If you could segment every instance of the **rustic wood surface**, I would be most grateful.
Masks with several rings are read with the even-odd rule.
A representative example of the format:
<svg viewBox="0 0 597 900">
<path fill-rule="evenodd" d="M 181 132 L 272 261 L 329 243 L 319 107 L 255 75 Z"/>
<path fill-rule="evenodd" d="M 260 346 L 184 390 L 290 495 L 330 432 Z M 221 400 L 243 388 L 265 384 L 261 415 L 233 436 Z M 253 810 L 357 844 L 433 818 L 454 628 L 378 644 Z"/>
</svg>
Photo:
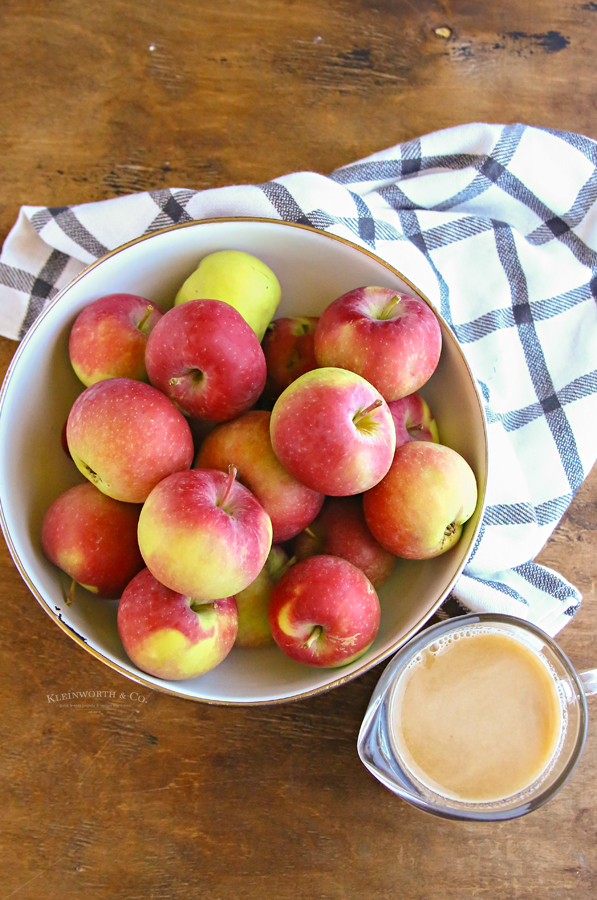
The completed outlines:
<svg viewBox="0 0 597 900">
<path fill-rule="evenodd" d="M 597 895 L 597 711 L 593 705 L 587 748 L 573 779 L 549 805 L 521 820 L 494 826 L 441 822 L 410 807 L 380 786 L 358 762 L 355 745 L 358 729 L 380 668 L 327 695 L 285 706 L 247 709 L 210 707 L 147 692 L 140 701 L 134 685 L 87 654 L 51 623 L 22 582 L 3 543 L 0 553 L 0 899 L 170 900 L 199 896 L 207 900 L 390 900 L 460 900 L 476 897 L 494 900 L 587 900 Z M 22 204 L 68 205 L 165 185 L 198 188 L 264 180 L 302 168 L 323 172 L 427 131 L 470 121 L 523 122 L 583 132 L 597 139 L 595 57 L 597 3 L 548 0 L 485 2 L 478 0 L 224 0 L 102 0 L 4 0 L 0 6 L 0 240 L 6 236 Z M 540 558 L 577 584 L 585 596 L 581 611 L 561 634 L 560 643 L 580 669 L 597 666 L 597 471 L 584 484 Z M 49 703 L 47 695 L 85 689 L 116 692 L 116 698 L 87 706 Z M 3 373 L 17 345 L 1 339 L 0 360 Z"/>
</svg>

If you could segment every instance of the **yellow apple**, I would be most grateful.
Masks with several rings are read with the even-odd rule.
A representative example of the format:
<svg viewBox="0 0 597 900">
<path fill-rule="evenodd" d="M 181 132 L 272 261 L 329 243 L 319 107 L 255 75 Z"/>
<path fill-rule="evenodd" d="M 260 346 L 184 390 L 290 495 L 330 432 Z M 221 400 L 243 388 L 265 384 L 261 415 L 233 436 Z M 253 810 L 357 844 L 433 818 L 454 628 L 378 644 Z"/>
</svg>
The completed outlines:
<svg viewBox="0 0 597 900">
<path fill-rule="evenodd" d="M 234 307 L 254 330 L 260 343 L 281 299 L 281 289 L 277 277 L 265 263 L 250 254 L 240 251 L 226 250 L 216 252 L 204 257 L 195 271 L 186 279 L 175 298 L 175 306 L 194 299 L 209 299 L 223 301 Z"/>
</svg>

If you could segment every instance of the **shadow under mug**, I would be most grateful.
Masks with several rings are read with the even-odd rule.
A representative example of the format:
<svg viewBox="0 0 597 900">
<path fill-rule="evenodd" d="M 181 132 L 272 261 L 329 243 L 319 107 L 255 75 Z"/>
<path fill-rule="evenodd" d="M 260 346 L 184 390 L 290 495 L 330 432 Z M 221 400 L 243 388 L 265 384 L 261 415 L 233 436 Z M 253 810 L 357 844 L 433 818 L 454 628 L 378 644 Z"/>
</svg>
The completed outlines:
<svg viewBox="0 0 597 900">
<path fill-rule="evenodd" d="M 497 614 L 470 614 L 445 621 L 425 630 L 402 647 L 387 666 L 373 693 L 359 733 L 358 752 L 362 762 L 382 784 L 414 806 L 441 817 L 461 820 L 494 821 L 515 818 L 533 811 L 550 799 L 568 780 L 580 758 L 586 738 L 588 722 L 586 696 L 597 693 L 597 669 L 579 675 L 566 656 L 548 635 L 533 625 L 519 618 Z M 469 801 L 453 799 L 436 792 L 416 777 L 401 757 L 391 733 L 392 692 L 399 679 L 414 658 L 441 639 L 463 630 L 474 631 L 474 626 L 499 633 L 515 639 L 529 649 L 545 663 L 553 678 L 561 707 L 562 725 L 558 746 L 548 764 L 537 778 L 517 793 L 489 801 Z M 455 760 L 455 765 L 464 765 L 462 760 Z"/>
</svg>

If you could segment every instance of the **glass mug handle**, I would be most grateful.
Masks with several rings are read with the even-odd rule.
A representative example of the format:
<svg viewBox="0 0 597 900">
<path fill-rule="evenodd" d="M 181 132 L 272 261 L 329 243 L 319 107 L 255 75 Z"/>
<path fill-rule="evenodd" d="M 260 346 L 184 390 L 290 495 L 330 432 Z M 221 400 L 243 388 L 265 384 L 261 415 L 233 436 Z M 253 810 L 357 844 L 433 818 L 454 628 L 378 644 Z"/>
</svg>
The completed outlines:
<svg viewBox="0 0 597 900">
<path fill-rule="evenodd" d="M 579 678 L 583 687 L 584 692 L 586 696 L 591 696 L 597 694 L 597 669 L 593 669 L 579 674 Z"/>
</svg>

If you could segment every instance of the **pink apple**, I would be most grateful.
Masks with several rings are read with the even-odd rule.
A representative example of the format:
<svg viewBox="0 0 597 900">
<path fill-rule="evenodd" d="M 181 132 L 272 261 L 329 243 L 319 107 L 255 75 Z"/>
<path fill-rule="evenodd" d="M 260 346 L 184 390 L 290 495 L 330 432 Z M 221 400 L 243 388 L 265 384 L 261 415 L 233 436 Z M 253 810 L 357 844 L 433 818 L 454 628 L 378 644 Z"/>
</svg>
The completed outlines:
<svg viewBox="0 0 597 900">
<path fill-rule="evenodd" d="M 389 469 L 395 447 L 395 430 L 387 404 L 377 390 L 359 375 L 344 369 L 327 367 L 307 372 L 292 383 L 278 398 L 271 415 L 270 431 L 273 449 L 284 468 L 305 485 L 315 491 L 334 496 L 356 494 L 368 489 L 381 480 Z"/>
<path fill-rule="evenodd" d="M 200 599 L 218 599 L 236 594 L 248 586 L 257 576 L 263 567 L 271 547 L 272 531 L 270 518 L 250 491 L 235 480 L 236 470 L 231 466 L 228 474 L 213 470 L 196 469 L 171 475 L 159 483 L 149 495 L 141 512 L 138 530 L 139 546 L 146 565 L 158 580 L 176 592 Z"/>
<path fill-rule="evenodd" d="M 137 543 L 137 527 L 141 506 L 116 501 L 102 493 L 87 481 L 64 492 L 50 506 L 43 519 L 41 531 L 41 546 L 48 559 L 64 571 L 77 583 L 102 598 L 119 598 L 125 587 L 144 565 Z"/>
<path fill-rule="evenodd" d="M 371 532 L 386 549 L 398 556 L 411 559 L 428 559 L 442 554 L 455 545 L 460 538 L 463 524 L 472 516 L 477 504 L 477 487 L 474 473 L 462 456 L 444 445 L 427 442 L 408 442 L 397 449 L 391 468 L 384 480 L 365 494 L 363 500 L 365 518 Z"/>
<path fill-rule="evenodd" d="M 271 322 L 266 331 L 262 344 L 267 366 L 267 392 L 275 398 L 299 376 L 317 367 L 314 352 L 314 331 L 319 320 L 318 317 L 282 317 Z"/>
<path fill-rule="evenodd" d="M 393 418 L 396 432 L 396 446 L 413 441 L 431 441 L 439 444 L 439 436 L 436 422 L 426 401 L 417 393 L 412 393 L 396 401 L 391 401 L 388 405 Z"/>
<path fill-rule="evenodd" d="M 158 307 L 150 301 L 137 295 L 117 293 L 104 296 L 92 302 L 79 314 L 71 330 L 69 341 L 69 353 L 72 366 L 79 379 L 87 386 L 108 378 L 117 377 L 126 377 L 148 382 L 145 364 L 145 352 L 148 336 L 162 315 Z"/>
<path fill-rule="evenodd" d="M 335 366 L 348 369 L 361 375 L 377 388 L 387 401 L 395 400 L 417 391 L 432 375 L 439 360 L 441 349 L 441 329 L 435 313 L 423 300 L 388 288 L 374 287 L 363 287 L 352 290 L 338 298 L 325 309 L 315 330 L 315 355 L 319 366 Z"/>
<path fill-rule="evenodd" d="M 299 560 L 318 554 L 337 556 L 347 560 L 361 570 L 371 582 L 375 588 L 379 588 L 387 579 L 391 573 L 395 563 L 395 556 L 382 547 L 369 530 L 365 522 L 361 496 L 327 498 L 321 512 L 308 528 L 296 537 L 294 544 L 294 552 Z"/>
<path fill-rule="evenodd" d="M 184 302 L 166 313 L 151 334 L 147 344 L 146 365 L 151 383 L 166 394 L 185 415 L 219 422 L 229 420 L 249 409 L 256 401 L 264 389 L 266 378 L 266 365 L 264 355 L 255 332 L 238 311 L 224 301 L 196 299 Z"/>
<path fill-rule="evenodd" d="M 70 453 L 79 470 L 105 494 L 124 502 L 142 503 L 156 484 L 171 473 L 188 469 L 192 463 L 194 448 L 190 429 L 184 417 L 164 394 L 148 384 L 125 378 L 113 378 L 91 385 L 75 400 L 67 421 L 67 440 Z"/>
<path fill-rule="evenodd" d="M 274 586 L 270 600 L 269 619 L 273 637 L 282 650 L 296 661 L 322 667 L 334 667 L 346 665 L 361 656 L 373 642 L 379 628 L 380 608 L 376 591 L 363 573 L 349 562 L 338 557 L 323 555 L 311 557 L 292 566 Z"/>
<path fill-rule="evenodd" d="M 272 524 L 274 542 L 282 542 L 294 537 L 313 520 L 321 508 L 325 496 L 300 483 L 283 468 L 273 451 L 270 438 L 270 412 L 253 410 L 232 421 L 218 425 L 204 440 L 195 459 L 196 468 L 227 470 L 231 463 L 237 468 L 239 480 L 254 494 L 270 517 Z"/>
<path fill-rule="evenodd" d="M 131 582 L 124 592 L 120 601 L 117 620 L 118 630 L 126 653 L 139 669 L 156 677 L 171 680 L 195 678 L 211 670 L 225 658 L 234 644 L 238 622 L 236 604 L 232 597 L 211 601 L 201 600 L 172 591 L 155 579 L 148 569 L 143 569 Z"/>
<path fill-rule="evenodd" d="M 235 595 L 238 611 L 238 631 L 235 643 L 237 647 L 254 649 L 273 643 L 268 613 L 270 599 L 273 586 L 282 575 L 289 562 L 287 554 L 280 546 L 273 545 L 264 567 L 256 578 L 247 588 Z"/>
</svg>

